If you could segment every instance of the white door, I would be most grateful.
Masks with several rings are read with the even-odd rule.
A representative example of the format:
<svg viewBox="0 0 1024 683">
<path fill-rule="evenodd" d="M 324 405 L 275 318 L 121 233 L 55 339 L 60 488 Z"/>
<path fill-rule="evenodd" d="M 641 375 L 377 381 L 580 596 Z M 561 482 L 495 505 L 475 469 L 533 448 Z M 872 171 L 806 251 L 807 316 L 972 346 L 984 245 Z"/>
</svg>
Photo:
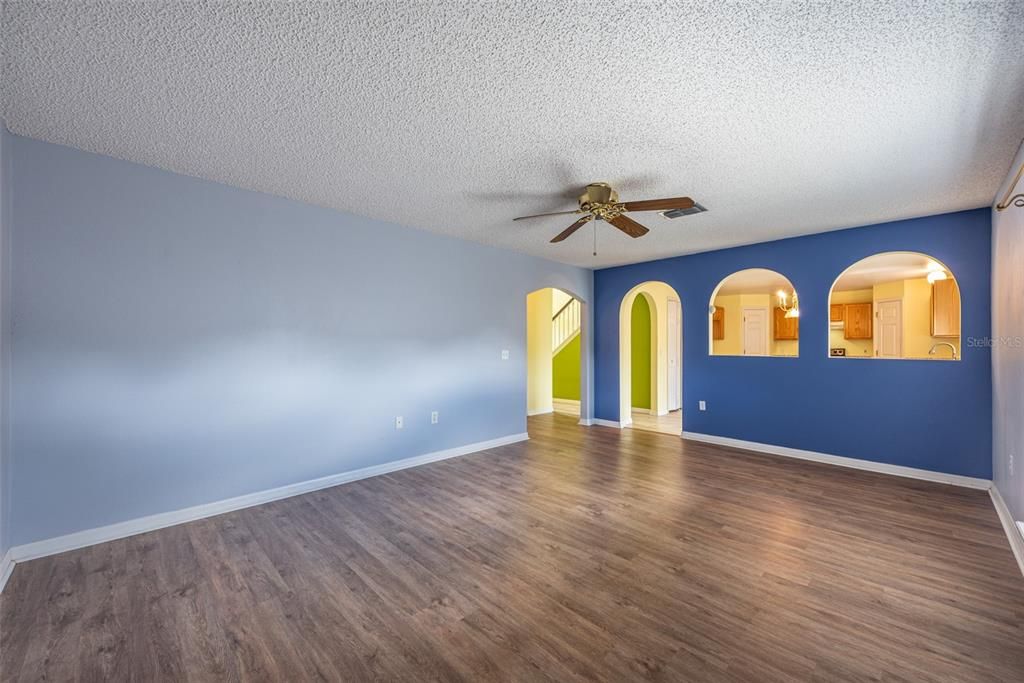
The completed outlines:
<svg viewBox="0 0 1024 683">
<path fill-rule="evenodd" d="M 902 300 L 887 300 L 877 302 L 876 311 L 877 331 L 875 335 L 876 343 L 876 356 L 886 358 L 902 358 Z"/>
<path fill-rule="evenodd" d="M 744 308 L 743 313 L 743 351 L 745 355 L 768 355 L 768 345 L 769 329 L 768 308 Z"/>
<path fill-rule="evenodd" d="M 668 411 L 680 410 L 681 404 L 681 393 L 680 389 L 681 377 L 681 306 L 678 300 L 668 299 L 667 304 L 667 331 Z"/>
</svg>

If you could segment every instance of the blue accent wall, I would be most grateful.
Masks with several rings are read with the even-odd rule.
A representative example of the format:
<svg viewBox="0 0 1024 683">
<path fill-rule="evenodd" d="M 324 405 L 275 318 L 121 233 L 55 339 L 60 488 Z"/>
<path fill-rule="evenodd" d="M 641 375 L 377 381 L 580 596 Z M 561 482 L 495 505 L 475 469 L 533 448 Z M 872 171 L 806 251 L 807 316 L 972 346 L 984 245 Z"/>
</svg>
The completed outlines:
<svg viewBox="0 0 1024 683">
<path fill-rule="evenodd" d="M 683 311 L 683 430 L 972 477 L 991 478 L 992 430 L 991 353 L 987 345 L 969 346 L 968 338 L 990 336 L 991 217 L 987 208 L 869 226 L 600 270 L 594 274 L 595 417 L 619 420 L 619 313 L 621 300 L 634 285 L 651 280 L 665 281 L 681 295 Z M 835 278 L 847 267 L 865 257 L 885 251 L 921 251 L 947 264 L 959 282 L 962 300 L 963 361 L 828 359 L 828 295 Z M 801 301 L 800 354 L 798 358 L 708 356 L 708 309 L 711 292 L 729 273 L 748 268 L 768 268 L 782 273 L 793 283 Z M 698 400 L 707 401 L 707 412 L 697 411 Z"/>
</svg>

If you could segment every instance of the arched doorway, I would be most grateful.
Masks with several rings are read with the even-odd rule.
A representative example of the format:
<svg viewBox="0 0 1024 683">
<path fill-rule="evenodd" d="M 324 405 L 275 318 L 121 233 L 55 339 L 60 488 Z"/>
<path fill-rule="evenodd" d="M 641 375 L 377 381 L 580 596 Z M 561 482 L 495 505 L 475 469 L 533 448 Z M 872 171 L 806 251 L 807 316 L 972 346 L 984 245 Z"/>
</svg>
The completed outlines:
<svg viewBox="0 0 1024 683">
<path fill-rule="evenodd" d="M 548 287 L 527 294 L 527 364 L 527 417 L 552 413 L 577 419 L 584 424 L 589 424 L 589 385 L 587 313 L 586 303 L 577 295 L 564 289 Z"/>
<path fill-rule="evenodd" d="M 663 282 L 651 281 L 634 286 L 624 297 L 620 307 L 620 422 L 622 426 L 680 435 L 682 431 L 682 347 L 683 340 L 681 299 L 675 289 Z"/>
</svg>

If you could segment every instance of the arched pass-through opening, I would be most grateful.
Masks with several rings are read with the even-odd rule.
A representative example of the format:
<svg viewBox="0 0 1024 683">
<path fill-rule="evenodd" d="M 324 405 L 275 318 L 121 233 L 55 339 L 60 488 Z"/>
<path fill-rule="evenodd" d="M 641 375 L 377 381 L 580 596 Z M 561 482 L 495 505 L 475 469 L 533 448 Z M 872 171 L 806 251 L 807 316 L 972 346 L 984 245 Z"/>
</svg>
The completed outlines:
<svg viewBox="0 0 1024 683">
<path fill-rule="evenodd" d="M 765 268 L 749 268 L 732 273 L 721 281 L 712 293 L 708 308 L 709 354 L 714 356 L 783 357 L 797 357 L 799 353 L 799 328 L 800 318 L 799 297 L 790 280 L 782 274 Z"/>
<path fill-rule="evenodd" d="M 682 431 L 682 348 L 683 340 L 681 299 L 676 291 L 666 283 L 653 281 L 638 284 L 624 296 L 620 306 L 619 343 L 620 352 L 619 413 L 620 426 L 680 435 Z"/>
<path fill-rule="evenodd" d="M 955 276 L 945 264 L 926 254 L 915 252 L 885 252 L 866 257 L 848 267 L 836 278 L 829 293 L 829 322 L 827 355 L 831 358 L 847 358 L 905 360 L 959 360 L 962 356 L 961 333 L 961 296 Z"/>
<path fill-rule="evenodd" d="M 588 308 L 585 301 L 575 294 L 566 290 L 548 287 L 529 293 L 526 298 L 527 318 L 526 370 L 527 374 L 527 416 L 555 413 L 574 417 L 584 424 L 590 424 L 588 348 Z"/>
</svg>

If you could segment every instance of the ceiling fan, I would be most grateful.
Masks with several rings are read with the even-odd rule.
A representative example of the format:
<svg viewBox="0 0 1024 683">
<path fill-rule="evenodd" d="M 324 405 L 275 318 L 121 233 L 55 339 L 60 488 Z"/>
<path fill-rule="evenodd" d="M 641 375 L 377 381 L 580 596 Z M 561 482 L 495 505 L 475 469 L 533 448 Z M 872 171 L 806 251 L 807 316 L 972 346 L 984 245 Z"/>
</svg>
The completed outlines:
<svg viewBox="0 0 1024 683">
<path fill-rule="evenodd" d="M 585 192 L 579 196 L 579 209 L 518 217 L 512 220 L 520 220 L 557 215 L 586 214 L 552 239 L 551 243 L 561 242 L 592 220 L 604 220 L 633 238 L 638 238 L 648 233 L 649 229 L 625 215 L 628 212 L 655 211 L 665 211 L 675 209 L 690 209 L 696 204 L 692 199 L 685 197 L 645 200 L 628 202 L 619 202 L 618 195 L 608 183 L 598 182 L 587 185 Z"/>
</svg>

